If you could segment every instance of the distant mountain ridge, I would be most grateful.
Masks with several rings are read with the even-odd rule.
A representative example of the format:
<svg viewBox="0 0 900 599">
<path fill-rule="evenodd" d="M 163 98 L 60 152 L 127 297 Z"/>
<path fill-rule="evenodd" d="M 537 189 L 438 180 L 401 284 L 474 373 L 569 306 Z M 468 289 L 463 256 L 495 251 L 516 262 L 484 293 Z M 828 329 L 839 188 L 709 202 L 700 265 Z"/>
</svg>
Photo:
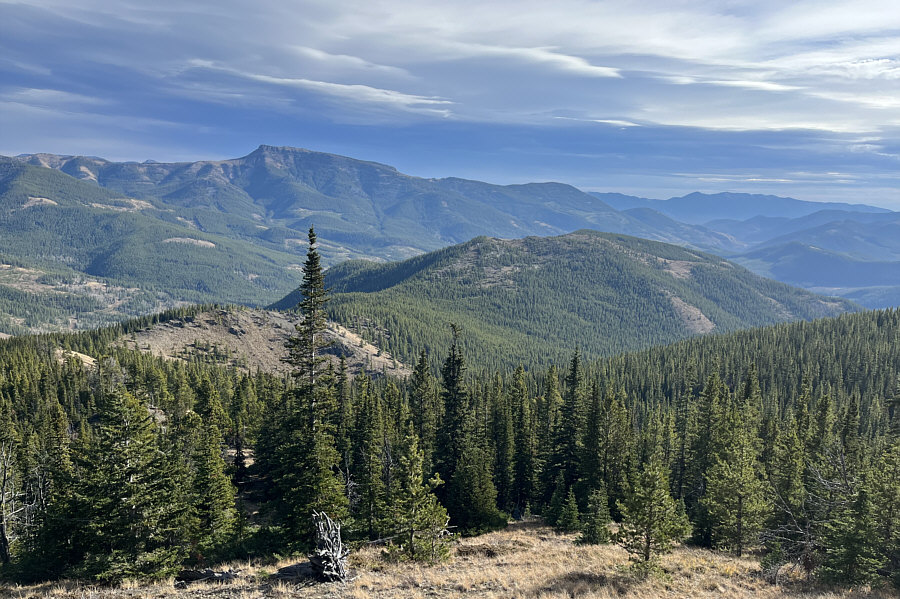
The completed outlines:
<svg viewBox="0 0 900 599">
<path fill-rule="evenodd" d="M 617 194 L 587 193 L 562 183 L 493 184 L 457 178 L 427 179 L 405 175 L 392 166 L 304 149 L 263 145 L 244 157 L 227 160 L 169 163 L 151 161 L 118 163 L 94 157 L 35 154 L 0 161 L 0 253 L 5 260 L 81 285 L 105 281 L 115 288 L 141 288 L 142 296 L 123 303 L 125 315 L 187 301 L 267 304 L 296 286 L 310 224 L 316 226 L 326 266 L 350 259 L 400 260 L 483 236 L 511 238 L 560 235 L 585 228 L 645 238 L 710 252 L 732 259 L 761 274 L 817 291 L 850 297 L 869 307 L 900 305 L 900 280 L 892 280 L 897 244 L 890 239 L 898 214 L 870 206 L 811 202 L 750 194 L 692 194 L 668 200 L 653 200 Z M 23 286 L 0 291 L 0 306 L 17 307 Z M 67 303 L 103 315 L 108 297 L 96 306 L 80 295 Z M 62 327 L 66 314 L 48 295 L 43 303 Z M 26 326 L 24 313 L 0 329 L 10 331 Z M 883 263 L 879 268 L 847 268 L 847 263 Z M 803 244 L 810 259 L 798 260 L 795 242 Z M 804 263 L 802 278 L 792 265 Z"/>
<path fill-rule="evenodd" d="M 787 197 L 757 194 L 723 192 L 712 194 L 694 192 L 683 196 L 662 200 L 635 197 L 619 194 L 611 194 L 592 192 L 593 195 L 619 210 L 627 210 L 635 208 L 650 208 L 685 223 L 694 224 L 704 224 L 721 219 L 744 220 L 756 217 L 772 217 L 795 218 L 809 215 L 822 210 L 839 210 L 861 213 L 889 213 L 887 209 L 861 204 L 857 204 L 805 201 Z"/>
<path fill-rule="evenodd" d="M 266 229 L 251 236 L 263 243 L 291 244 L 296 236 L 314 223 L 325 243 L 323 253 L 330 262 L 356 257 L 399 259 L 484 235 L 512 238 L 530 235 L 555 235 L 586 227 L 710 249 L 730 245 L 727 237 L 681 223 L 651 225 L 613 208 L 593 196 L 563 183 L 531 183 L 504 186 L 456 178 L 426 179 L 405 175 L 387 165 L 297 148 L 262 145 L 245 157 L 229 160 L 186 163 L 116 163 L 94 158 L 42 154 L 24 155 L 16 158 L 29 164 L 51 168 L 136 198 L 157 200 L 187 213 L 182 218 L 195 222 L 212 214 L 229 229 L 239 229 L 244 236 L 250 226 Z M 222 234 L 226 231 L 208 229 L 204 223 L 197 222 L 198 228 Z"/>
</svg>

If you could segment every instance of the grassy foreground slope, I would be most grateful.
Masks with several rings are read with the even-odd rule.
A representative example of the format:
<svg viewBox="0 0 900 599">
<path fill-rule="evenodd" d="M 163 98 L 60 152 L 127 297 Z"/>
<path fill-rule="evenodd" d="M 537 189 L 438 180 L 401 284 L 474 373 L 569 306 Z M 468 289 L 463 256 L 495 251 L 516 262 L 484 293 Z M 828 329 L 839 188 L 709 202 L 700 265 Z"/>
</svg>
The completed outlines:
<svg viewBox="0 0 900 599">
<path fill-rule="evenodd" d="M 764 581 L 755 557 L 739 558 L 708 550 L 680 547 L 661 561 L 665 576 L 640 580 L 633 577 L 623 565 L 627 563 L 625 551 L 614 545 L 584 546 L 573 543 L 573 535 L 560 535 L 533 523 L 516 523 L 507 530 L 462 540 L 455 548 L 450 563 L 433 566 L 407 563 L 391 563 L 381 559 L 381 547 L 368 547 L 350 555 L 353 580 L 343 584 L 300 584 L 270 579 L 268 575 L 280 567 L 292 565 L 296 560 L 267 563 L 241 561 L 223 566 L 237 570 L 239 579 L 229 584 L 201 583 L 175 590 L 171 582 L 123 588 L 86 587 L 77 583 L 56 583 L 27 587 L 0 587 L 0 593 L 19 599 L 155 599 L 160 597 L 242 599 L 333 598 L 337 597 L 391 599 L 432 597 L 438 599 L 469 597 L 493 598 L 590 599 L 712 598 L 759 599 L 885 599 L 896 596 L 890 590 L 874 591 L 864 587 L 855 589 L 826 587 L 801 582 L 786 569 L 778 586 Z"/>
<path fill-rule="evenodd" d="M 759 277 L 719 257 L 666 244 L 626 236 L 583 230 L 557 237 L 503 240 L 484 237 L 397 263 L 348 262 L 329 269 L 326 276 L 333 295 L 329 305 L 333 319 L 362 331 L 396 356 L 410 363 L 422 348 L 441 356 L 449 344 L 451 322 L 462 327 L 465 351 L 473 362 L 487 368 L 500 365 L 562 363 L 577 345 L 588 355 L 607 355 L 679 340 L 694 335 L 834 315 L 857 308 L 849 301 L 827 298 Z M 287 310 L 298 303 L 294 293 L 274 305 Z"/>
</svg>

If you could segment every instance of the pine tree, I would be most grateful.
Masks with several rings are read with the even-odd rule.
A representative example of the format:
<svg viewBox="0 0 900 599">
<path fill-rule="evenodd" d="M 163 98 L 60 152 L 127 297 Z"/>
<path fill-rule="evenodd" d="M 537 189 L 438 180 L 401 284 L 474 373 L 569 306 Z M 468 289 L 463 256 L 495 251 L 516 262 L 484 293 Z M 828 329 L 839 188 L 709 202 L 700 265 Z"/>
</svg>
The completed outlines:
<svg viewBox="0 0 900 599">
<path fill-rule="evenodd" d="M 648 563 L 659 555 L 668 552 L 674 543 L 683 539 L 690 533 L 690 524 L 687 517 L 670 494 L 667 472 L 658 451 L 645 466 L 642 471 L 636 474 L 624 501 L 619 502 L 619 510 L 622 515 L 622 522 L 616 537 L 617 541 L 630 555 L 632 560 L 641 563 Z"/>
<path fill-rule="evenodd" d="M 535 495 L 536 481 L 536 470 L 535 439 L 532 407 L 526 383 L 524 368 L 520 366 L 514 371 L 512 383 L 509 390 L 509 398 L 514 414 L 514 450 L 513 461 L 514 485 L 512 494 L 514 505 L 514 515 L 520 517 Z"/>
<path fill-rule="evenodd" d="M 489 400 L 492 405 L 491 414 L 491 432 L 490 439 L 493 446 L 494 460 L 493 470 L 495 485 L 498 493 L 497 501 L 502 510 L 509 510 L 513 507 L 514 477 L 514 452 L 515 446 L 513 412 L 509 395 L 504 392 L 502 379 L 498 373 L 494 378 L 491 385 L 489 396 Z"/>
<path fill-rule="evenodd" d="M 713 537 L 716 544 L 734 551 L 736 555 L 741 556 L 745 548 L 757 539 L 764 526 L 769 509 L 766 499 L 766 487 L 761 477 L 758 461 L 744 441 L 738 446 L 731 448 L 725 457 L 719 457 L 707 473 L 707 493 L 703 500 L 713 523 Z"/>
<path fill-rule="evenodd" d="M 500 528 L 506 524 L 506 516 L 496 507 L 496 493 L 491 470 L 491 457 L 478 431 L 474 413 L 469 413 L 464 423 L 461 438 L 459 458 L 447 490 L 447 507 L 451 517 L 451 523 L 465 532 L 474 533 Z"/>
<path fill-rule="evenodd" d="M 172 575 L 184 556 L 185 548 L 178 520 L 171 517 L 173 513 L 182 509 L 173 499 L 178 494 L 170 485 L 172 479 L 165 474 L 169 467 L 167 456 L 159 450 L 156 430 L 146 407 L 121 387 L 104 394 L 99 405 L 97 438 L 80 458 L 78 485 L 75 490 L 80 524 L 73 533 L 84 552 L 82 563 L 77 568 L 78 574 L 100 580 L 119 580 L 129 578 L 157 578 Z"/>
<path fill-rule="evenodd" d="M 825 553 L 822 568 L 823 574 L 826 579 L 854 584 L 870 582 L 875 579 L 884 562 L 884 557 L 880 554 L 877 539 L 877 524 L 874 518 L 874 512 L 868 486 L 864 481 L 857 490 L 855 494 L 825 525 L 824 543 Z"/>
<path fill-rule="evenodd" d="M 369 390 L 368 380 L 364 380 L 360 386 L 359 401 L 355 428 L 356 440 L 353 444 L 354 450 L 353 462 L 356 487 L 356 519 L 358 524 L 369 539 L 374 540 L 381 535 L 386 499 L 386 492 L 383 474 L 382 454 L 384 439 L 384 423 L 379 398 Z"/>
<path fill-rule="evenodd" d="M 765 498 L 767 491 L 763 478 L 758 457 L 759 449 L 757 417 L 760 403 L 759 392 L 755 371 L 751 369 L 740 398 L 735 397 L 728 403 L 719 432 L 718 452 L 706 475 L 706 494 L 701 500 L 708 513 L 712 527 L 712 536 L 714 544 L 730 549 L 740 556 L 747 545 L 757 539 L 768 515 L 768 504 Z"/>
<path fill-rule="evenodd" d="M 581 529 L 581 525 L 578 507 L 573 488 L 570 488 L 567 494 L 565 502 L 563 504 L 559 517 L 556 522 L 555 528 L 560 532 L 567 533 L 577 532 Z"/>
<path fill-rule="evenodd" d="M 197 389 L 194 411 L 206 422 L 215 426 L 221 431 L 225 429 L 228 425 L 228 417 L 222 403 L 219 392 L 212 383 L 208 377 L 204 376 L 201 380 Z"/>
<path fill-rule="evenodd" d="M 546 505 L 554 491 L 556 480 L 556 471 L 553 467 L 554 440 L 553 433 L 556 429 L 562 398 L 559 388 L 558 372 L 555 366 L 551 366 L 546 374 L 544 392 L 538 404 L 535 421 L 535 465 L 538 488 L 535 493 L 541 505 Z"/>
<path fill-rule="evenodd" d="M 24 528 L 21 516 L 23 509 L 24 494 L 22 476 L 17 463 L 21 442 L 18 432 L 13 421 L 11 406 L 0 396 L 0 563 L 9 564 L 11 560 L 11 547 Z"/>
<path fill-rule="evenodd" d="M 557 472 L 562 472 L 567 487 L 575 483 L 579 474 L 578 469 L 581 454 L 584 408 L 584 377 L 581 362 L 580 353 L 576 351 L 570 362 L 559 420 L 553 432 L 554 438 L 554 467 Z"/>
<path fill-rule="evenodd" d="M 286 344 L 289 353 L 288 362 L 296 369 L 293 373 L 297 386 L 290 392 L 287 400 L 278 469 L 275 476 L 281 495 L 280 501 L 282 518 L 291 534 L 293 543 L 311 543 L 313 533 L 312 512 L 323 511 L 337 521 L 347 516 L 348 500 L 343 479 L 340 473 L 340 456 L 336 448 L 334 436 L 334 416 L 336 409 L 332 380 L 322 366 L 327 361 L 319 352 L 328 344 L 324 339 L 326 324 L 325 305 L 327 298 L 314 229 L 309 230 L 309 245 L 303 270 L 304 276 L 300 288 L 302 298 L 298 305 L 302 321 L 296 325 L 296 334 Z"/>
<path fill-rule="evenodd" d="M 455 325 L 451 325 L 453 340 L 448 354 L 441 371 L 443 382 L 442 400 L 443 404 L 443 418 L 437 439 L 436 456 L 435 462 L 438 472 L 444 480 L 452 481 L 456 464 L 460 461 L 462 449 L 462 435 L 464 423 L 469 409 L 469 397 L 463 378 L 466 370 L 465 361 L 459 347 L 459 330 Z"/>
<path fill-rule="evenodd" d="M 438 430 L 441 420 L 442 408 L 433 375 L 431 375 L 427 352 L 423 349 L 420 354 L 410 381 L 410 410 L 424 456 L 424 465 L 425 471 L 432 471 L 435 463 L 435 455 Z"/>
<path fill-rule="evenodd" d="M 876 544 L 881 548 L 881 553 L 888 570 L 894 573 L 895 583 L 900 583 L 900 439 L 896 439 L 884 452 L 873 470 L 871 498 L 873 505 L 873 512 L 877 530 Z"/>
<path fill-rule="evenodd" d="M 602 487 L 592 491 L 588 499 L 588 506 L 583 518 L 581 534 L 576 541 L 581 544 L 605 544 L 609 542 L 611 537 L 609 527 L 610 515 L 607 495 Z"/>
<path fill-rule="evenodd" d="M 546 524 L 552 526 L 556 526 L 562 514 L 567 493 L 564 474 L 561 470 L 557 475 L 556 483 L 554 487 L 553 493 L 547 506 L 543 513 L 543 518 Z"/>
<path fill-rule="evenodd" d="M 392 511 L 392 524 L 397 535 L 398 545 L 402 553 L 410 559 L 416 560 L 441 561 L 449 555 L 449 547 L 445 533 L 449 519 L 446 510 L 441 506 L 432 491 L 443 482 L 437 475 L 425 482 L 423 468 L 424 456 L 418 445 L 418 439 L 410 422 L 400 447 L 398 462 L 397 490 Z"/>
<path fill-rule="evenodd" d="M 725 439 L 721 427 L 723 420 L 722 415 L 723 405 L 727 391 L 718 374 L 714 373 L 708 377 L 700 398 L 697 417 L 697 429 L 692 442 L 686 489 L 685 503 L 695 525 L 694 532 L 695 539 L 700 545 L 708 547 L 712 545 L 712 523 L 703 500 L 707 491 L 706 486 L 709 471 Z"/>
<path fill-rule="evenodd" d="M 222 442 L 221 435 L 217 426 L 208 422 L 203 424 L 200 440 L 194 459 L 196 471 L 194 482 L 197 510 L 200 551 L 213 549 L 229 540 L 233 535 L 237 517 L 235 510 L 235 490 L 225 471 L 225 462 L 222 455 Z"/>
</svg>

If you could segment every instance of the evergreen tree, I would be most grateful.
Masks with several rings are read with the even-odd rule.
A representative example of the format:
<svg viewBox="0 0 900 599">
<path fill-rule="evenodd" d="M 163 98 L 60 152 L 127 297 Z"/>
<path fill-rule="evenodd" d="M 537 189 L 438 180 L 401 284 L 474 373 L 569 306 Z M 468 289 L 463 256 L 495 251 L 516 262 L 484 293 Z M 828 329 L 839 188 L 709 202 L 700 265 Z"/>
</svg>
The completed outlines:
<svg viewBox="0 0 900 599">
<path fill-rule="evenodd" d="M 703 500 L 707 491 L 706 485 L 709 471 L 725 440 L 722 434 L 722 415 L 724 396 L 727 392 L 718 374 L 709 375 L 700 397 L 696 421 L 697 425 L 691 448 L 685 500 L 686 506 L 695 525 L 694 532 L 695 540 L 702 546 L 712 546 L 712 523 Z"/>
<path fill-rule="evenodd" d="M 546 508 L 543 513 L 543 517 L 546 524 L 555 527 L 561 517 L 567 495 L 564 473 L 561 470 L 557 475 L 556 483 L 550 500 Z"/>
<path fill-rule="evenodd" d="M 584 376 L 579 352 L 577 350 L 571 360 L 565 382 L 565 391 L 559 419 L 553 432 L 554 436 L 554 467 L 558 473 L 562 471 L 567 488 L 575 483 L 579 474 L 578 467 L 581 454 L 584 408 Z"/>
<path fill-rule="evenodd" d="M 230 540 L 234 532 L 237 516 L 235 512 L 235 490 L 225 471 L 225 462 L 222 455 L 222 442 L 221 435 L 216 425 L 208 422 L 203 425 L 200 440 L 194 460 L 196 471 L 194 482 L 196 498 L 196 513 L 198 520 L 199 544 L 202 550 L 212 549 Z"/>
<path fill-rule="evenodd" d="M 335 446 L 334 431 L 335 398 L 332 380 L 322 368 L 326 360 L 319 352 L 328 344 L 324 339 L 326 324 L 325 304 L 327 299 L 314 230 L 311 226 L 306 261 L 303 268 L 304 276 L 300 288 L 302 298 L 298 305 L 302 321 L 296 325 L 296 335 L 288 340 L 289 363 L 295 367 L 293 374 L 298 386 L 290 392 L 286 402 L 287 412 L 284 423 L 276 481 L 280 490 L 281 515 L 295 542 L 310 543 L 313 533 L 312 512 L 321 510 L 338 521 L 347 516 L 348 500 L 340 471 L 340 456 Z"/>
<path fill-rule="evenodd" d="M 475 414 L 469 413 L 464 423 L 459 458 L 447 491 L 447 507 L 451 517 L 451 523 L 463 531 L 471 533 L 481 532 L 502 527 L 506 524 L 506 516 L 497 508 L 496 501 L 497 492 L 493 483 L 490 455 L 476 427 Z"/>
<path fill-rule="evenodd" d="M 706 475 L 706 493 L 702 500 L 710 518 L 714 543 L 732 550 L 740 557 L 748 544 L 756 540 L 764 525 L 768 512 L 767 493 L 758 456 L 757 418 L 760 402 L 755 370 L 751 369 L 743 389 L 741 398 L 735 398 L 728 404 L 719 435 L 718 452 Z"/>
<path fill-rule="evenodd" d="M 433 471 L 438 430 L 441 420 L 442 408 L 436 387 L 436 383 L 431 373 L 427 352 L 422 349 L 410 380 L 410 408 L 416 432 L 420 440 L 420 446 L 424 455 L 424 465 L 425 471 Z"/>
<path fill-rule="evenodd" d="M 575 496 L 574 489 L 570 488 L 562 507 L 559 517 L 556 522 L 555 528 L 560 532 L 566 533 L 577 532 L 581 529 L 578 506 Z"/>
<path fill-rule="evenodd" d="M 489 397 L 492 406 L 490 439 L 493 445 L 494 461 L 493 469 L 495 485 L 497 489 L 497 501 L 501 509 L 508 511 L 512 509 L 514 501 L 514 455 L 515 445 L 513 412 L 509 395 L 504 392 L 502 379 L 498 372 L 492 382 Z"/>
<path fill-rule="evenodd" d="M 99 405 L 97 438 L 80 458 L 76 495 L 79 525 L 73 531 L 74 543 L 83 548 L 83 561 L 75 568 L 78 574 L 100 580 L 119 580 L 129 578 L 157 578 L 171 575 L 184 557 L 185 547 L 178 519 L 172 517 L 173 513 L 184 508 L 172 500 L 178 495 L 166 473 L 169 466 L 165 455 L 159 449 L 155 427 L 146 407 L 121 387 L 105 394 Z"/>
<path fill-rule="evenodd" d="M 512 497 L 514 505 L 514 515 L 520 517 L 534 497 L 536 488 L 536 469 L 535 442 L 532 402 L 528 394 L 524 368 L 520 366 L 514 371 L 512 383 L 509 390 L 509 399 L 514 415 L 514 423 L 513 488 Z"/>
<path fill-rule="evenodd" d="M 554 440 L 553 433 L 556 429 L 562 398 L 559 388 L 558 372 L 556 366 L 551 366 L 546 374 L 544 392 L 538 404 L 537 409 L 535 428 L 535 463 L 539 488 L 535 491 L 541 505 L 546 505 L 554 491 L 556 480 L 556 471 L 553 467 Z"/>
<path fill-rule="evenodd" d="M 380 537 L 386 501 L 386 492 L 383 474 L 382 453 L 384 441 L 384 423 L 381 410 L 381 405 L 377 395 L 369 390 L 368 380 L 364 380 L 360 386 L 359 403 L 355 428 L 357 440 L 353 443 L 354 451 L 353 462 L 356 487 L 356 515 L 357 523 L 369 539 L 374 540 Z"/>
<path fill-rule="evenodd" d="M 648 563 L 660 554 L 668 552 L 674 543 L 683 539 L 690 533 L 690 523 L 683 510 L 671 496 L 667 472 L 658 451 L 652 457 L 649 463 L 635 476 L 624 501 L 619 503 L 619 510 L 622 515 L 622 522 L 616 537 L 617 541 L 630 555 L 632 560 L 641 563 Z"/>
<path fill-rule="evenodd" d="M 425 482 L 423 468 L 424 456 L 418 445 L 418 440 L 411 423 L 407 428 L 400 450 L 398 460 L 398 484 L 392 512 L 392 522 L 397 534 L 398 545 L 402 553 L 410 559 L 436 561 L 445 559 L 449 554 L 449 547 L 445 533 L 449 519 L 446 511 L 440 504 L 432 491 L 443 482 L 437 475 Z"/>
<path fill-rule="evenodd" d="M 18 466 L 18 458 L 21 440 L 14 424 L 10 404 L 0 396 L 0 563 L 7 564 L 11 561 L 11 547 L 24 529 L 22 518 L 24 495 L 22 476 Z"/>
<path fill-rule="evenodd" d="M 609 527 L 610 515 L 607 495 L 602 487 L 591 492 L 589 497 L 587 510 L 584 516 L 580 535 L 576 542 L 582 544 L 605 544 L 609 542 L 611 537 Z"/>
<path fill-rule="evenodd" d="M 884 562 L 877 543 L 877 524 L 874 518 L 874 511 L 867 484 L 863 483 L 846 503 L 825 525 L 824 543 L 825 550 L 822 568 L 823 574 L 827 579 L 854 584 L 870 582 L 875 579 Z"/>
<path fill-rule="evenodd" d="M 466 368 L 464 359 L 459 346 L 459 331 L 455 325 L 451 325 L 453 340 L 447 357 L 441 371 L 443 382 L 442 400 L 444 416 L 442 420 L 437 440 L 436 465 L 439 473 L 443 479 L 452 481 L 456 464 L 461 460 L 463 426 L 470 407 L 468 393 L 463 379 Z"/>
<path fill-rule="evenodd" d="M 894 573 L 895 583 L 900 583 L 900 439 L 896 439 L 884 452 L 873 471 L 871 498 L 873 505 L 873 515 L 877 530 L 873 543 L 880 548 L 887 570 Z"/>
</svg>

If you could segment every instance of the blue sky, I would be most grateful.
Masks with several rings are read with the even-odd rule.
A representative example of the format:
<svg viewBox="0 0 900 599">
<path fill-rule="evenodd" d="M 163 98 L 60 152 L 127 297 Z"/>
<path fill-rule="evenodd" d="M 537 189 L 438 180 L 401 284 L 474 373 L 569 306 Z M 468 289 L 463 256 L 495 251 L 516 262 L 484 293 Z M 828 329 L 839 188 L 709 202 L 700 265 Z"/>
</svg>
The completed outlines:
<svg viewBox="0 0 900 599">
<path fill-rule="evenodd" d="M 558 179 L 588 189 L 666 198 L 695 190 L 773 193 L 808 199 L 866 202 L 900 210 L 900 6 L 894 1 L 593 1 L 579 0 L 491 2 L 411 0 L 319 1 L 276 0 L 199 2 L 179 1 L 41 0 L 22 2 L 0 0 L 0 155 L 40 152 L 95 155 L 116 160 L 183 160 L 231 158 L 247 154 L 260 144 L 291 145 L 388 163 L 407 173 L 429 177 L 458 176 L 505 183 Z"/>
</svg>

